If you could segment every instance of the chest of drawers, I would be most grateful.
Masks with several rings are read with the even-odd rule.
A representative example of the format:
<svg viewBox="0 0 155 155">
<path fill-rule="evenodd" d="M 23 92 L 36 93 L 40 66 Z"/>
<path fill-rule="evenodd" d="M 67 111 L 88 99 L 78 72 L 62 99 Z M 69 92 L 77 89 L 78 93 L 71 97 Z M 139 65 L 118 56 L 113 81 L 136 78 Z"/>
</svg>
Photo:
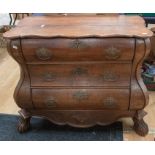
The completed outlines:
<svg viewBox="0 0 155 155">
<path fill-rule="evenodd" d="M 62 125 L 67 124 L 76 127 L 89 127 L 97 124 L 104 125 L 111 123 L 122 117 L 132 117 L 134 122 L 134 128 L 137 133 L 143 136 L 148 133 L 148 127 L 143 118 L 146 114 L 143 109 L 148 104 L 148 94 L 141 78 L 141 64 L 149 52 L 150 48 L 150 44 L 149 39 L 153 34 L 144 27 L 144 21 L 139 17 L 127 17 L 123 16 L 113 17 L 92 16 L 88 17 L 83 17 L 78 16 L 74 17 L 29 17 L 21 20 L 18 26 L 3 35 L 8 40 L 8 50 L 11 56 L 19 63 L 21 70 L 21 75 L 20 80 L 15 90 L 14 98 L 20 109 L 21 120 L 17 129 L 21 132 L 27 131 L 30 126 L 30 120 L 31 116 L 39 116 L 44 117 L 57 124 Z"/>
</svg>

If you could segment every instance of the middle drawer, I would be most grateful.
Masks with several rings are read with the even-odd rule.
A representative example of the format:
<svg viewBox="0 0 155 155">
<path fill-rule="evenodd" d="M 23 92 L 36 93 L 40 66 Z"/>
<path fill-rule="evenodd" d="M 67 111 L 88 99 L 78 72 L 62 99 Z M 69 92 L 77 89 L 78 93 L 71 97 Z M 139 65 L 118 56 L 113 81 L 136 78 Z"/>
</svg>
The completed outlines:
<svg viewBox="0 0 155 155">
<path fill-rule="evenodd" d="M 116 63 L 91 63 L 89 64 L 59 64 L 45 65 L 47 64 L 39 65 L 28 65 L 28 67 L 30 74 L 31 82 L 31 86 L 46 86 L 44 87 L 53 86 L 109 86 L 126 86 L 128 87 L 130 84 L 130 82 L 131 64 L 127 63 L 122 64 Z"/>
</svg>

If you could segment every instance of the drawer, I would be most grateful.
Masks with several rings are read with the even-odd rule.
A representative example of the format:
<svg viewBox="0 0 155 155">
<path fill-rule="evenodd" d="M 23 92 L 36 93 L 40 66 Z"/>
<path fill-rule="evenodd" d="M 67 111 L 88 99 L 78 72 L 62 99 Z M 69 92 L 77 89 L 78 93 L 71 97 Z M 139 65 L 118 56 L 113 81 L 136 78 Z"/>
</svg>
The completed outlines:
<svg viewBox="0 0 155 155">
<path fill-rule="evenodd" d="M 73 89 L 65 88 L 67 89 L 62 88 L 64 89 L 32 89 L 32 98 L 35 108 L 53 109 L 70 110 L 93 110 L 100 109 L 98 110 L 105 109 L 112 109 L 123 110 L 127 110 L 129 106 L 129 90 L 127 89 L 77 89 Z"/>
<path fill-rule="evenodd" d="M 101 60 L 112 61 L 119 60 L 130 61 L 133 59 L 134 53 L 134 46 L 135 42 L 133 38 L 106 38 L 102 39 L 96 38 L 71 39 L 65 38 L 55 38 L 51 39 L 22 39 L 22 46 L 23 54 L 27 62 L 33 63 L 36 62 L 44 62 L 67 61 L 103 61 Z"/>
<path fill-rule="evenodd" d="M 124 64 L 118 63 L 90 63 L 88 64 L 59 64 L 45 65 L 47 64 L 39 65 L 28 65 L 29 73 L 30 73 L 31 83 L 32 86 L 47 86 L 45 87 L 52 86 L 109 86 L 127 86 L 127 88 L 130 84 L 131 64 L 125 63 Z"/>
</svg>

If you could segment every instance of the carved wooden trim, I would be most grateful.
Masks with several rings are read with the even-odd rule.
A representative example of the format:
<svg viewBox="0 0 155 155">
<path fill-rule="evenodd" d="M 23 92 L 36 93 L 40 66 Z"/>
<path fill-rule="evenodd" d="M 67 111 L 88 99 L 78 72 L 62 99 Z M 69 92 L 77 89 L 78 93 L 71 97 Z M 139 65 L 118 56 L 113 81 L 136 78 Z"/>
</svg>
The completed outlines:
<svg viewBox="0 0 155 155">
<path fill-rule="evenodd" d="M 84 128 L 91 127 L 97 125 L 106 125 L 110 124 L 114 122 L 118 119 L 122 117 L 132 117 L 135 115 L 135 111 L 127 111 L 103 110 L 42 110 L 44 109 L 32 110 L 32 109 L 28 111 L 34 116 L 39 116 L 44 117 L 51 121 L 52 122 L 59 125 L 69 125 L 75 127 L 80 127 Z M 107 117 L 109 113 L 110 112 L 112 113 L 111 117 Z"/>
</svg>

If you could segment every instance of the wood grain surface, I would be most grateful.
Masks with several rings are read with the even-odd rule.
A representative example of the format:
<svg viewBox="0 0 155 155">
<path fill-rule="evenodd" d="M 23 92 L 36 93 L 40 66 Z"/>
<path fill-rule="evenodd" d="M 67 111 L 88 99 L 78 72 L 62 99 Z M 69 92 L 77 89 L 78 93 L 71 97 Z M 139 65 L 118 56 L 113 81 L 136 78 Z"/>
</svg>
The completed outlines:
<svg viewBox="0 0 155 155">
<path fill-rule="evenodd" d="M 59 62 L 80 61 L 105 61 L 103 60 L 110 61 L 114 60 L 127 61 L 132 61 L 134 55 L 135 45 L 135 39 L 133 38 L 103 38 L 105 39 L 98 38 L 94 38 L 72 39 L 68 38 L 46 39 L 42 39 L 38 38 L 36 39 L 22 39 L 21 42 L 22 46 L 23 54 L 25 58 L 28 63 L 41 63 L 46 62 L 44 63 L 55 62 Z M 39 57 L 42 57 L 37 55 L 39 50 L 43 50 L 44 48 L 44 52 L 47 56 L 49 55 L 50 56 L 45 59 L 45 61 Z M 114 52 L 116 53 L 114 56 Z"/>
<path fill-rule="evenodd" d="M 153 33 L 144 26 L 144 21 L 141 17 L 137 16 L 127 16 L 122 15 L 118 16 L 65 16 L 55 17 L 51 16 L 33 17 L 28 17 L 24 19 L 14 28 L 10 31 L 5 33 L 4 36 L 6 38 L 12 38 L 39 37 L 91 37 L 135 37 L 146 38 L 152 36 Z"/>
</svg>

